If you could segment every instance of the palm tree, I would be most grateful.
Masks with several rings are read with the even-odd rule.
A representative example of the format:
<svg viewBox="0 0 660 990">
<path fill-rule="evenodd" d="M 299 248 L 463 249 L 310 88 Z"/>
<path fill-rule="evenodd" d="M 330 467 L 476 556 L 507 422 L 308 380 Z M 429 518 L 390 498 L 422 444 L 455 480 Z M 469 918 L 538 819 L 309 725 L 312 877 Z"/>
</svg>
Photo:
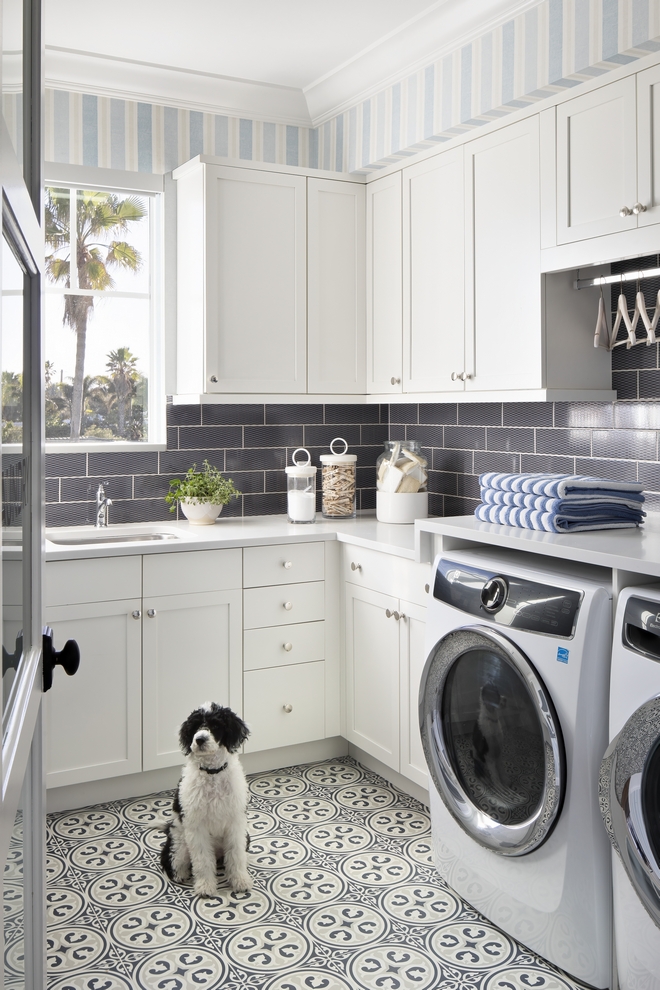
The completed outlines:
<svg viewBox="0 0 660 990">
<path fill-rule="evenodd" d="M 119 436 L 126 437 L 126 417 L 128 404 L 135 391 L 140 375 L 137 369 L 137 359 L 127 347 L 121 347 L 107 354 L 108 359 L 107 366 L 116 396 L 117 404 L 118 430 Z"/>
<path fill-rule="evenodd" d="M 75 272 L 77 276 L 77 289 L 102 291 L 112 288 L 114 284 L 110 271 L 115 268 L 137 271 L 142 266 L 141 254 L 125 240 L 107 240 L 111 236 L 128 233 L 131 224 L 143 220 L 148 212 L 139 197 L 131 196 L 124 198 L 109 192 L 78 190 L 75 203 Z M 61 283 L 74 290 L 65 296 L 63 323 L 76 333 L 76 358 L 73 385 L 71 423 L 71 439 L 80 439 L 83 413 L 83 387 L 87 326 L 94 309 L 94 295 L 77 295 L 71 277 L 71 220 L 72 204 L 69 190 L 48 188 L 45 212 L 45 229 L 46 245 L 53 250 L 46 258 L 46 274 L 51 281 Z"/>
</svg>

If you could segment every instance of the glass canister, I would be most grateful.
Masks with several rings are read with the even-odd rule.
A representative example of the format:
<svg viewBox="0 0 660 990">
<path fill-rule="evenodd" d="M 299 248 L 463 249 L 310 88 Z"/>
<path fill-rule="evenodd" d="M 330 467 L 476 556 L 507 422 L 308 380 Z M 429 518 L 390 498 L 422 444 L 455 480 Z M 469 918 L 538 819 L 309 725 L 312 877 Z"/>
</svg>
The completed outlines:
<svg viewBox="0 0 660 990">
<path fill-rule="evenodd" d="M 423 457 L 419 441 L 407 440 L 393 441 L 384 441 L 384 450 L 379 456 L 376 463 L 377 477 L 377 490 L 392 493 L 414 493 L 427 490 L 428 468 L 427 460 Z"/>
<path fill-rule="evenodd" d="M 298 448 L 293 452 L 292 457 L 293 465 L 284 467 L 287 477 L 287 510 L 288 518 L 291 523 L 314 523 L 316 510 L 316 479 L 317 467 L 311 464 L 311 454 L 304 448 Z M 306 461 L 297 461 L 296 456 L 300 454 L 306 455 Z"/>
<path fill-rule="evenodd" d="M 335 438 L 330 445 L 331 454 L 321 454 L 320 459 L 322 466 L 322 513 L 325 518 L 350 518 L 356 516 L 356 467 L 357 455 L 348 453 L 348 443 L 342 438 Z M 339 454 L 335 449 L 335 444 L 343 444 L 345 449 Z"/>
</svg>

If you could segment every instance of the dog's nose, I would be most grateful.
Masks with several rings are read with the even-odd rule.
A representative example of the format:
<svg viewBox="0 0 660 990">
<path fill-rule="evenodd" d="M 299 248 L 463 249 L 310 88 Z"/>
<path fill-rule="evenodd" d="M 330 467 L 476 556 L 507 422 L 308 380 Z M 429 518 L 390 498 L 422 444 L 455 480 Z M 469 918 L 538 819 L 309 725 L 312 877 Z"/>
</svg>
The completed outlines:
<svg viewBox="0 0 660 990">
<path fill-rule="evenodd" d="M 198 733 L 195 737 L 195 741 L 199 748 L 204 747 L 209 740 L 209 734 L 204 732 L 202 733 Z"/>
</svg>

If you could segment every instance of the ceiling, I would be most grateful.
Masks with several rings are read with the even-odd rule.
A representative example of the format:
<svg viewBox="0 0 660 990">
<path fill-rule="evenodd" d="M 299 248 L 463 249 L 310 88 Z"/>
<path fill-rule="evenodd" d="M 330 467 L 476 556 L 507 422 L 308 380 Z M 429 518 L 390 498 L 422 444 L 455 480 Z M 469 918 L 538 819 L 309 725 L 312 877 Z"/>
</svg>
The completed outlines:
<svg viewBox="0 0 660 990">
<path fill-rule="evenodd" d="M 45 0 L 46 81 L 49 86 L 184 106 L 221 113 L 314 126 L 443 53 L 453 49 L 512 15 L 537 4 L 539 0 L 374 0 L 186 0 L 114 0 L 111 13 L 95 14 L 88 0 Z"/>
</svg>

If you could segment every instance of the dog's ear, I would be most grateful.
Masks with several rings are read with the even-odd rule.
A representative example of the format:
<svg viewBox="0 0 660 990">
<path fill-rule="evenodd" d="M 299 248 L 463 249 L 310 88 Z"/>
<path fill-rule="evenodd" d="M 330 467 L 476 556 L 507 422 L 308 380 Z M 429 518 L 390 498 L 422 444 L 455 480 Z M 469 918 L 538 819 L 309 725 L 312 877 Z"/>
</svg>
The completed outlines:
<svg viewBox="0 0 660 990">
<path fill-rule="evenodd" d="M 217 742 L 226 748 L 228 752 L 232 753 L 236 752 L 249 736 L 250 731 L 246 724 L 229 708 L 213 704 L 211 711 L 207 714 L 206 721 Z"/>
<path fill-rule="evenodd" d="M 180 727 L 179 736 L 179 743 L 182 751 L 187 757 L 191 752 L 191 746 L 195 734 L 204 722 L 205 718 L 205 714 L 202 710 L 198 709 L 190 714 Z"/>
</svg>

